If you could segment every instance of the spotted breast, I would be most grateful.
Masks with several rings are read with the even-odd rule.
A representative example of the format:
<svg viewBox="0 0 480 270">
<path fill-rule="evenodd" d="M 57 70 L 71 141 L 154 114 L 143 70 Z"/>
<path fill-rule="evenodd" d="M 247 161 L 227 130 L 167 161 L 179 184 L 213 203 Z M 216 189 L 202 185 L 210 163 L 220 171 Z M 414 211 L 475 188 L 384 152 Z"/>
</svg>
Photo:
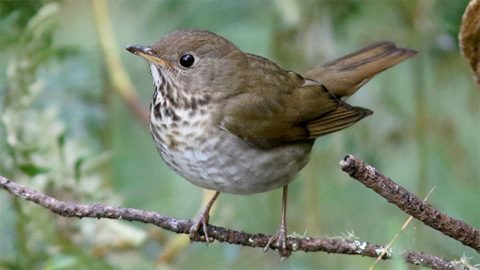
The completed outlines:
<svg viewBox="0 0 480 270">
<path fill-rule="evenodd" d="M 158 150 L 166 163 L 180 175 L 192 183 L 201 187 L 218 191 L 237 194 L 251 194 L 271 190 L 288 184 L 301 169 L 307 164 L 312 142 L 304 142 L 277 147 L 267 150 L 258 148 L 237 136 L 214 124 L 210 106 L 219 105 L 211 103 L 208 97 L 181 94 L 173 91 L 178 87 L 172 87 L 174 82 L 169 80 L 167 76 L 163 76 L 160 70 L 155 65 L 151 64 L 151 72 L 154 82 L 155 90 L 150 108 L 150 116 L 151 120 L 150 129 Z"/>
</svg>

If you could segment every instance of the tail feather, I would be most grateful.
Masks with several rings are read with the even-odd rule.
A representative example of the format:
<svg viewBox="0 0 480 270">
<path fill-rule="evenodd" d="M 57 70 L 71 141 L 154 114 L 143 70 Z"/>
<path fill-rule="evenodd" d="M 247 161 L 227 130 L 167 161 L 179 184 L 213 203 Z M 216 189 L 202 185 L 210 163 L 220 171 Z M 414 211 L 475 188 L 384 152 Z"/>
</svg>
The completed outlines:
<svg viewBox="0 0 480 270">
<path fill-rule="evenodd" d="M 353 94 L 364 84 L 377 74 L 415 55 L 416 51 L 404 48 L 400 48 L 391 42 L 377 42 L 360 50 L 342 57 L 318 66 L 304 73 L 304 77 L 318 81 L 324 85 L 335 96 L 340 97 L 349 96 Z"/>
</svg>

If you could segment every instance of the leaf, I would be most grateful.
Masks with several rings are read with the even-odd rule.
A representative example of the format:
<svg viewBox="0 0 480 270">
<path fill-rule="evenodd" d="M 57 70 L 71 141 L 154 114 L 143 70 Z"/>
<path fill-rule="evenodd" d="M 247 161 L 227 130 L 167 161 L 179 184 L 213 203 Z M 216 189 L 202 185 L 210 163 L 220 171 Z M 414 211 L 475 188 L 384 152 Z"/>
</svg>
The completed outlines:
<svg viewBox="0 0 480 270">
<path fill-rule="evenodd" d="M 31 163 L 26 163 L 28 164 L 23 164 L 19 166 L 19 168 L 21 171 L 29 176 L 33 176 L 44 173 L 45 173 L 51 170 L 49 168 L 37 166 Z"/>
</svg>

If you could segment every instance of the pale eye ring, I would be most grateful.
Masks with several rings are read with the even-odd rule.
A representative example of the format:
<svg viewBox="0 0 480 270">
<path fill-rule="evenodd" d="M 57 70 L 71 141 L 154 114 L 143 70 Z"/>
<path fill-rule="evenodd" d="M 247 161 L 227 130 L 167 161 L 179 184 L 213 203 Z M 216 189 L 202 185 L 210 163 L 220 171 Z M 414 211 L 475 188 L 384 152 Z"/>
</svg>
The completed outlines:
<svg viewBox="0 0 480 270">
<path fill-rule="evenodd" d="M 194 56 L 190 54 L 183 54 L 179 59 L 179 61 L 180 65 L 187 68 L 192 66 L 194 64 L 195 60 Z"/>
</svg>

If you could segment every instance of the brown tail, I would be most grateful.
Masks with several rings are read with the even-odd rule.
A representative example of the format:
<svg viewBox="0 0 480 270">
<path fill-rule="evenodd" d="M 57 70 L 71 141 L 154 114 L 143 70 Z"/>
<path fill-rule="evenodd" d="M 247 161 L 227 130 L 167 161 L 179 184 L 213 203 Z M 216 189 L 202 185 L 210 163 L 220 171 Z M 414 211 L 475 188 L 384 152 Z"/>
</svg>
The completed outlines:
<svg viewBox="0 0 480 270">
<path fill-rule="evenodd" d="M 397 47 L 393 42 L 377 42 L 360 50 L 329 62 L 322 65 L 317 66 L 303 74 L 306 78 L 315 80 L 321 82 L 333 94 L 338 97 L 350 96 L 356 92 L 360 87 L 377 74 L 415 55 L 417 52 L 413 50 Z"/>
</svg>

